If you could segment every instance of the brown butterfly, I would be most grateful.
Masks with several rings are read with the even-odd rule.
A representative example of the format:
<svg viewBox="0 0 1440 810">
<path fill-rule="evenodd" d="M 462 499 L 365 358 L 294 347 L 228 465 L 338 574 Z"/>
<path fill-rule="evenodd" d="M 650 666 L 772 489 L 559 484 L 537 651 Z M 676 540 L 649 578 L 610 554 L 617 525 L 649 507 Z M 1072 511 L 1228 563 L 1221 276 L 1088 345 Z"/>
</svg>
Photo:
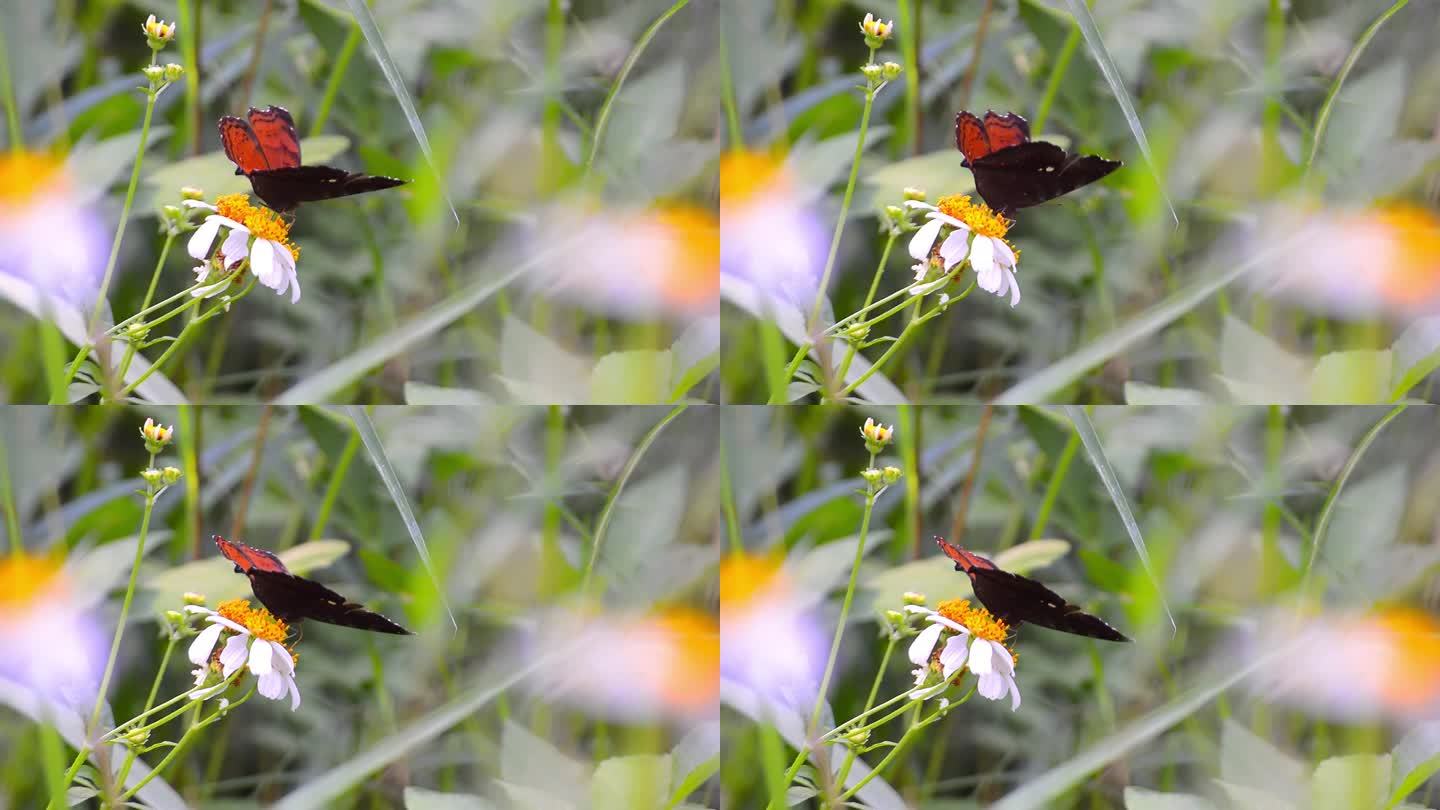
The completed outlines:
<svg viewBox="0 0 1440 810">
<path fill-rule="evenodd" d="M 1015 210 L 1040 204 L 1068 193 L 1105 177 L 1124 164 L 1095 156 L 1072 154 L 1049 142 L 1030 140 L 1030 129 L 1027 120 L 1015 113 L 998 114 L 988 110 L 982 118 L 966 110 L 956 115 L 956 144 L 963 156 L 962 165 L 972 171 L 977 192 L 987 204 L 1006 217 L 1012 216 Z"/>
<path fill-rule="evenodd" d="M 1013 629 L 1025 622 L 1071 634 L 1112 641 L 1131 641 L 1126 636 L 1096 616 L 1084 612 L 1038 582 L 1023 576 L 1001 570 L 990 560 L 948 543 L 937 536 L 936 541 L 943 553 L 955 563 L 955 570 L 965 572 L 970 579 L 975 595 L 990 613 L 1004 621 Z"/>
<path fill-rule="evenodd" d="M 249 108 L 248 121 L 232 116 L 223 116 L 218 123 L 222 146 L 226 155 L 236 166 L 236 173 L 248 177 L 255 194 L 268 206 L 278 212 L 290 212 L 301 203 L 348 196 L 395 187 L 407 181 L 390 177 L 366 175 L 324 165 L 302 165 L 299 138 L 291 116 L 285 108 L 271 106 L 265 109 Z"/>
<path fill-rule="evenodd" d="M 332 590 L 316 582 L 291 573 L 274 553 L 215 535 L 213 539 L 223 556 L 234 564 L 236 572 L 247 574 L 255 597 L 274 615 L 291 624 L 307 619 L 382 633 L 409 635 L 411 632 L 384 616 L 351 602 Z"/>
</svg>

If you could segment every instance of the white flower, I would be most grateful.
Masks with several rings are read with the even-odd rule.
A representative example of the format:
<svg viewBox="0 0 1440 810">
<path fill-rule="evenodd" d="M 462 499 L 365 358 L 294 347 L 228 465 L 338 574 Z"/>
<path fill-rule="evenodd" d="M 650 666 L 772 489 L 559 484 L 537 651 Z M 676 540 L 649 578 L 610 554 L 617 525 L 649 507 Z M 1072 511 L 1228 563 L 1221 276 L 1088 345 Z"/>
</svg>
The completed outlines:
<svg viewBox="0 0 1440 810">
<path fill-rule="evenodd" d="M 903 608 L 906 612 L 923 614 L 930 625 L 920 632 L 909 648 L 909 658 L 915 666 L 916 689 L 910 693 L 912 698 L 927 699 L 943 692 L 956 672 L 966 665 L 979 679 L 977 690 L 981 696 L 997 701 L 1009 693 L 1012 703 L 1012 712 L 1018 709 L 1021 699 L 1014 677 L 1013 659 L 1008 649 L 999 642 L 974 636 L 968 628 L 926 607 L 910 605 Z M 928 687 L 924 686 L 930 675 L 930 657 L 946 628 L 955 632 L 946 641 L 940 655 L 942 677 L 939 683 Z"/>
<path fill-rule="evenodd" d="M 253 635 L 249 629 L 205 607 L 191 605 L 184 608 L 186 612 L 205 614 L 210 626 L 201 631 L 189 648 L 189 660 L 196 665 L 195 676 L 196 689 L 191 693 L 192 698 L 206 699 L 222 691 L 226 685 L 222 683 L 208 688 L 201 689 L 208 676 L 210 659 L 223 631 L 227 628 L 237 634 L 227 640 L 219 658 L 222 668 L 222 678 L 227 679 L 242 666 L 247 666 L 258 679 L 257 691 L 266 698 L 277 700 L 289 693 L 292 711 L 298 709 L 301 699 L 294 677 L 293 661 L 290 651 L 278 642 L 259 638 Z"/>
<path fill-rule="evenodd" d="M 299 301 L 301 294 L 294 257 L 287 245 L 270 240 L 254 236 L 246 225 L 216 213 L 208 215 L 189 240 L 188 253 L 193 258 L 205 263 L 221 227 L 227 228 L 228 233 L 219 250 L 227 270 L 249 256 L 251 270 L 261 284 L 282 294 L 290 290 L 292 303 Z M 183 205 L 216 211 L 215 206 L 196 200 L 184 200 Z"/>
<path fill-rule="evenodd" d="M 946 273 L 968 256 L 977 277 L 976 283 L 981 289 L 1001 297 L 1009 295 L 1012 307 L 1018 305 L 1021 296 L 1015 275 L 1016 259 L 1014 252 L 1003 239 L 981 234 L 972 234 L 970 227 L 963 222 L 942 212 L 934 206 L 920 201 L 910 200 L 904 203 L 908 207 L 928 210 L 927 221 L 915 234 L 909 244 L 910 256 L 928 265 L 930 254 L 943 226 L 948 225 L 953 229 L 940 246 L 939 253 Z M 923 279 L 923 268 L 917 264 L 917 282 Z M 924 294 L 913 289 L 911 294 Z"/>
<path fill-rule="evenodd" d="M 1021 702 L 1021 697 L 1014 679 L 1013 660 L 1009 651 L 999 642 L 976 638 L 971 646 L 969 667 L 979 678 L 977 690 L 981 696 L 991 700 L 999 700 L 1009 693 L 1012 703 L 1012 711 L 1018 710 Z"/>
</svg>

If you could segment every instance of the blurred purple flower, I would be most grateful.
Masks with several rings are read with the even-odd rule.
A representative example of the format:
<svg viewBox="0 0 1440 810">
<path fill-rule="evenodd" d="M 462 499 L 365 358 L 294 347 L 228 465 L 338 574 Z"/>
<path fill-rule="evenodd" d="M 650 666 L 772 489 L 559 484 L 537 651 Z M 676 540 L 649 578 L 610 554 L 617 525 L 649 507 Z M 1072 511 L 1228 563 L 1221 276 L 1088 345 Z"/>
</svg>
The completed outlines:
<svg viewBox="0 0 1440 810">
<path fill-rule="evenodd" d="M 24 307 L 21 295 L 33 300 L 40 293 L 87 311 L 94 304 L 105 265 L 110 242 L 103 223 L 72 189 L 61 159 L 40 153 L 14 152 L 0 155 L 0 274 L 34 289 L 13 294 L 9 284 L 0 288 Z"/>
<path fill-rule="evenodd" d="M 721 274 L 743 280 L 768 296 L 807 310 L 813 302 L 825 262 L 828 233 L 814 211 L 799 194 L 783 160 L 762 152 L 735 151 L 727 153 L 721 160 Z"/>
<path fill-rule="evenodd" d="M 88 707 L 94 700 L 106 654 L 106 636 L 73 592 L 59 564 L 49 559 L 22 553 L 0 557 L 0 677 L 16 681 L 50 702 L 75 707 Z"/>
<path fill-rule="evenodd" d="M 806 711 L 813 705 L 826 656 L 827 639 L 815 616 L 791 588 L 778 558 L 738 554 L 728 556 L 721 566 L 721 676 L 736 681 L 777 706 Z"/>
</svg>

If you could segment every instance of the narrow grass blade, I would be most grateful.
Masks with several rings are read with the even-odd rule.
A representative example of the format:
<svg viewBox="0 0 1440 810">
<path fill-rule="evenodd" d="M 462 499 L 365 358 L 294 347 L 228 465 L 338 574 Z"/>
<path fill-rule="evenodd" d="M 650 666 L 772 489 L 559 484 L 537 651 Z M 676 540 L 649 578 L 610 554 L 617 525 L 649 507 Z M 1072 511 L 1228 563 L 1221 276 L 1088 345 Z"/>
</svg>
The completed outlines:
<svg viewBox="0 0 1440 810">
<path fill-rule="evenodd" d="M 1164 182 L 1158 171 L 1145 132 L 1117 67 L 1101 37 L 1098 28 L 1085 0 L 1067 0 L 1071 10 L 1090 51 L 1123 111 L 1132 132 L 1168 210 L 1177 226 L 1179 222 L 1177 214 L 1164 187 Z"/>
<path fill-rule="evenodd" d="M 1227 267 L 1214 265 L 1204 268 L 1197 274 L 1198 279 L 1164 299 L 1136 317 L 1104 334 L 1089 344 L 1023 380 L 1001 394 L 996 400 L 997 404 L 1033 404 L 1043 402 L 1088 372 L 1184 316 L 1216 292 L 1251 270 L 1284 255 L 1291 245 L 1288 240 L 1258 251 L 1248 261 L 1234 263 Z"/>
<path fill-rule="evenodd" d="M 458 626 L 445 594 L 444 588 L 436 573 L 421 529 L 402 485 L 367 411 L 361 406 L 347 406 L 347 410 L 353 421 L 377 471 L 380 475 L 402 519 L 444 607 L 454 630 L 458 633 Z"/>
<path fill-rule="evenodd" d="M 990 810 L 1024 810 L 1054 807 L 1059 797 L 1110 763 L 1123 757 L 1151 741 L 1196 712 L 1221 693 L 1281 656 L 1289 654 L 1297 644 L 1291 642 L 1254 659 L 1246 666 L 1211 672 L 1198 680 L 1202 685 L 1194 688 L 1132 722 L 1124 728 L 1106 737 L 1067 761 L 1047 770 L 990 806 Z"/>
<path fill-rule="evenodd" d="M 431 337 L 516 279 L 532 271 L 558 252 L 551 250 L 496 275 L 486 275 L 435 306 L 377 338 L 369 344 L 296 384 L 276 398 L 276 404 L 304 405 L 324 402 L 363 376 L 366 372 Z"/>
<path fill-rule="evenodd" d="M 1400 403 L 1394 407 L 1364 435 L 1345 463 L 1328 494 L 1317 522 L 1302 576 L 1301 594 L 1308 594 L 1315 562 L 1321 545 L 1325 538 L 1335 510 L 1339 495 L 1362 458 L 1382 430 L 1408 407 L 1408 403 Z"/>
<path fill-rule="evenodd" d="M 378 771 L 415 751 L 457 725 L 505 692 L 546 666 L 553 666 L 559 653 L 551 652 L 509 672 L 480 676 L 477 683 L 452 700 L 400 730 L 384 738 L 354 757 L 328 770 L 287 795 L 273 805 L 274 810 L 308 810 L 312 808 L 333 806 L 336 799 L 360 785 Z"/>
<path fill-rule="evenodd" d="M 444 187 L 443 177 L 435 164 L 432 149 L 411 97 L 397 66 L 386 45 L 373 16 L 365 0 L 348 0 L 350 8 L 374 54 L 376 60 L 393 91 L 421 148 L 427 163 L 436 178 L 437 186 L 458 227 L 460 223 L 459 216 Z"/>
<path fill-rule="evenodd" d="M 666 22 L 688 4 L 688 0 L 678 0 L 667 11 L 662 14 L 644 30 L 627 56 L 616 76 L 598 112 L 589 152 L 585 165 L 586 175 L 591 172 L 598 154 L 614 103 L 629 74 L 648 45 L 661 27 Z"/>
<path fill-rule="evenodd" d="M 594 536 L 584 572 L 581 593 L 588 595 L 594 571 L 605 536 L 612 519 L 620 494 L 642 458 L 664 428 L 688 408 L 688 404 L 683 403 L 671 409 L 669 413 L 646 433 L 628 459 L 608 497 L 597 522 Z"/>
<path fill-rule="evenodd" d="M 1118 512 L 1149 578 L 1156 590 L 1162 606 L 1174 632 L 1178 632 L 1178 628 L 1165 598 L 1162 585 L 1154 570 L 1138 524 L 1128 503 L 1128 499 L 1106 454 L 1088 414 L 1082 406 L 1069 405 L 1065 408 L 1091 460 Z"/>
<path fill-rule="evenodd" d="M 1409 0 L 1397 0 L 1394 4 L 1373 21 L 1358 38 L 1335 77 L 1328 91 L 1317 117 L 1309 151 L 1305 164 L 1305 170 L 1307 177 L 1312 168 L 1330 118 L 1335 101 L 1342 86 L 1364 50 L 1382 25 L 1407 4 Z"/>
</svg>

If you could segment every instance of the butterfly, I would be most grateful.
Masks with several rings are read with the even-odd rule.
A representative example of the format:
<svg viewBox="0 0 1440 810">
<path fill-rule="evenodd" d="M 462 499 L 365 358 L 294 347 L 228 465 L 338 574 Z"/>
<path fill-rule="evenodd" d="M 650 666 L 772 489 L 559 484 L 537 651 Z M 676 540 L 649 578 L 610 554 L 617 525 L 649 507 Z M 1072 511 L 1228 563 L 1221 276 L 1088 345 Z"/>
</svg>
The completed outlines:
<svg viewBox="0 0 1440 810">
<path fill-rule="evenodd" d="M 956 115 L 956 145 L 964 157 L 962 165 L 972 171 L 977 191 L 987 204 L 1006 217 L 1012 216 L 1015 210 L 1038 205 L 1101 179 L 1120 167 L 1123 163 L 1089 155 L 1072 154 L 1049 142 L 1030 140 L 1029 123 L 1016 113 L 997 114 L 987 110 L 983 119 L 965 110 Z"/>
<path fill-rule="evenodd" d="M 320 583 L 295 575 L 271 552 L 215 535 L 213 539 L 223 556 L 234 564 L 234 572 L 247 574 L 254 595 L 272 614 L 288 623 L 309 619 L 331 624 L 390 634 L 407 635 L 412 633 L 384 616 L 351 602 Z"/>
<path fill-rule="evenodd" d="M 955 570 L 964 572 L 970 578 L 975 595 L 988 611 L 1014 629 L 1024 622 L 1063 632 L 1110 641 L 1131 641 L 1127 637 L 1107 623 L 1071 604 L 1037 581 L 1002 570 L 989 560 L 948 543 L 937 536 L 936 541 L 943 553 L 955 563 Z"/>
<path fill-rule="evenodd" d="M 302 165 L 299 138 L 292 118 L 285 108 L 271 106 L 263 110 L 250 107 L 247 121 L 233 116 L 224 116 L 217 122 L 225 155 L 237 166 L 235 174 L 248 177 L 255 194 L 276 212 L 290 212 L 301 203 L 342 197 L 400 186 L 407 181 L 390 177 L 366 175 L 324 165 Z"/>
</svg>

